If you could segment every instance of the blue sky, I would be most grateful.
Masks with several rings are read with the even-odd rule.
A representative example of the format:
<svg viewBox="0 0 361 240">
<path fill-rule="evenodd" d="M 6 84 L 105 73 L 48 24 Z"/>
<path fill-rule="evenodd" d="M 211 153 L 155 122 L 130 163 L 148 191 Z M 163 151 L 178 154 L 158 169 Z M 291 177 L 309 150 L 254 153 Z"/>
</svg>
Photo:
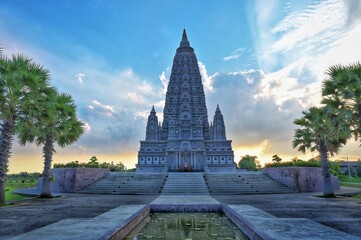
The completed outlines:
<svg viewBox="0 0 361 240">
<path fill-rule="evenodd" d="M 297 155 L 306 158 L 311 155 L 303 156 L 292 149 L 291 144 L 294 127 L 292 121 L 301 114 L 302 110 L 320 103 L 320 87 L 326 68 L 337 63 L 346 64 L 361 60 L 361 39 L 360 4 L 359 0 L 338 1 L 334 0 L 320 1 L 279 1 L 273 0 L 223 1 L 46 1 L 9 0 L 0 2 L 0 42 L 5 54 L 25 53 L 50 70 L 52 74 L 52 82 L 60 91 L 71 93 L 77 104 L 79 117 L 86 123 L 87 131 L 77 143 L 58 151 L 55 157 L 55 163 L 73 160 L 86 161 L 95 154 L 101 161 L 123 161 L 129 168 L 134 166 L 140 139 L 145 137 L 146 118 L 153 103 L 161 119 L 165 94 L 164 90 L 168 81 L 173 58 L 181 38 L 182 29 L 186 28 L 191 45 L 195 48 L 205 88 L 209 119 L 213 116 L 216 104 L 219 103 L 225 118 L 228 136 L 233 142 L 236 159 L 245 154 L 256 154 L 262 162 L 270 161 L 272 155 L 277 153 L 286 160 Z M 28 171 L 41 169 L 41 149 L 31 145 L 22 148 L 15 144 L 9 171 Z M 349 143 L 340 155 L 361 155 L 356 143 Z"/>
</svg>

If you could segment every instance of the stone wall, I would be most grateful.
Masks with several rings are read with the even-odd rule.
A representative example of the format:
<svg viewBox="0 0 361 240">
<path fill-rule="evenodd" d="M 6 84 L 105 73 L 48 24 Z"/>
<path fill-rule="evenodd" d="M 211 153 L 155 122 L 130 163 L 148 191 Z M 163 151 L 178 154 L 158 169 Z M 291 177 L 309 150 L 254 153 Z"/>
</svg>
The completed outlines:
<svg viewBox="0 0 361 240">
<path fill-rule="evenodd" d="M 323 192 L 323 182 L 322 169 L 317 167 L 277 167 L 275 168 L 265 168 L 264 173 L 276 180 L 299 192 Z M 340 189 L 338 177 L 332 175 L 332 183 L 335 191 Z"/>
<path fill-rule="evenodd" d="M 56 181 L 51 182 L 51 191 L 55 193 L 73 193 L 83 188 L 105 176 L 109 173 L 109 169 L 93 168 L 56 168 L 52 170 L 52 174 Z M 43 178 L 39 178 L 38 185 L 38 189 L 41 189 L 42 179 Z"/>
</svg>

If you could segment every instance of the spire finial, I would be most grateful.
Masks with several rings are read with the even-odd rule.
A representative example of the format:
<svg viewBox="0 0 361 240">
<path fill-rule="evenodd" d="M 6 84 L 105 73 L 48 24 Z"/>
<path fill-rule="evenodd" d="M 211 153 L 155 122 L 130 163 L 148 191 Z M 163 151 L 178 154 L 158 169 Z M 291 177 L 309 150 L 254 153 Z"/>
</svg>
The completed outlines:
<svg viewBox="0 0 361 240">
<path fill-rule="evenodd" d="M 182 38 L 187 38 L 186 29 L 184 27 L 183 31 Z"/>
<path fill-rule="evenodd" d="M 184 27 L 182 37 L 179 48 L 177 48 L 177 53 L 194 53 L 194 51 L 192 47 L 191 47 L 187 37 L 186 29 Z"/>
<path fill-rule="evenodd" d="M 221 112 L 219 106 L 219 104 L 217 104 L 216 110 L 216 114 L 218 112 Z"/>
<path fill-rule="evenodd" d="M 151 113 L 155 113 L 155 109 L 153 104 L 151 111 Z"/>
</svg>

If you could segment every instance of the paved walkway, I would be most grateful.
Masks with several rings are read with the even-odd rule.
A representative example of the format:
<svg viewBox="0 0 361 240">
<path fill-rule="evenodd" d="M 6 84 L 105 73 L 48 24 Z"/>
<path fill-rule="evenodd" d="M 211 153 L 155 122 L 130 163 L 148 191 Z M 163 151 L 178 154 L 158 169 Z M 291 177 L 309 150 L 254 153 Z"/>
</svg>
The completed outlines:
<svg viewBox="0 0 361 240">
<path fill-rule="evenodd" d="M 7 239 L 62 220 L 73 218 L 94 218 L 106 212 L 119 206 L 123 208 L 130 205 L 165 204 L 173 203 L 175 195 L 167 199 L 172 200 L 167 203 L 164 195 L 155 200 L 159 196 L 141 195 L 108 195 L 68 194 L 62 197 L 50 199 L 43 199 L 35 198 L 22 201 L 13 206 L 0 208 L 0 239 Z M 303 218 L 320 223 L 338 230 L 361 237 L 361 200 L 344 197 L 332 199 L 327 199 L 315 197 L 311 194 L 267 194 L 263 195 L 250 195 L 214 196 L 208 200 L 216 204 L 215 198 L 220 203 L 235 205 L 249 205 L 262 210 L 278 218 Z M 342 193 L 350 193 L 352 189 L 348 188 L 342 188 Z M 181 200 L 183 203 L 190 198 L 186 197 Z M 199 203 L 204 202 L 204 199 L 198 199 Z"/>
</svg>

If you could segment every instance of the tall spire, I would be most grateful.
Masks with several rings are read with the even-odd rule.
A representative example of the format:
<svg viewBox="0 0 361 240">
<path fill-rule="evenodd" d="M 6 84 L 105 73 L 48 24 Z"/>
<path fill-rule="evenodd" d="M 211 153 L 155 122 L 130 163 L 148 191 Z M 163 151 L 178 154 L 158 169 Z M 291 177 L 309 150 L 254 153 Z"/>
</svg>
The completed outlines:
<svg viewBox="0 0 361 240">
<path fill-rule="evenodd" d="M 219 104 L 217 104 L 216 111 L 216 113 L 221 113 L 219 106 Z"/>
<path fill-rule="evenodd" d="M 182 40 L 181 40 L 179 48 L 177 49 L 177 53 L 194 53 L 194 49 L 191 47 L 187 37 L 187 34 L 185 29 L 183 29 Z"/>
<path fill-rule="evenodd" d="M 226 133 L 224 121 L 223 116 L 221 112 L 218 103 L 217 106 L 214 117 L 213 121 L 212 134 L 213 134 L 212 136 L 214 140 L 226 140 Z"/>
<path fill-rule="evenodd" d="M 148 117 L 146 132 L 146 140 L 158 140 L 159 136 L 159 125 L 157 116 L 153 105 L 150 113 Z"/>
</svg>

